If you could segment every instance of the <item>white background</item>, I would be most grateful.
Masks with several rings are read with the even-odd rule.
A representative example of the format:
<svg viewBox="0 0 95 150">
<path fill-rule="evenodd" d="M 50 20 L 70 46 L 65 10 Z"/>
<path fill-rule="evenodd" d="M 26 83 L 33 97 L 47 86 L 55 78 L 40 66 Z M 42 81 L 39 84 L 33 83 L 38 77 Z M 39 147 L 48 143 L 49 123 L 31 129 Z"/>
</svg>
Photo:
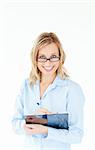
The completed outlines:
<svg viewBox="0 0 95 150">
<path fill-rule="evenodd" d="M 94 51 L 95 45 L 94 47 L 95 21 L 95 1 L 87 0 L 68 0 L 64 1 L 58 0 L 52 1 L 54 0 L 48 1 L 39 1 L 35 0 L 34 2 L 29 0 L 25 1 L 26 0 L 20 1 L 22 0 L 12 1 L 4 1 L 0 6 L 0 42 L 0 88 L 0 139 L 2 139 L 0 143 L 0 149 L 9 149 L 20 150 L 22 142 L 23 136 L 17 135 L 12 131 L 11 121 L 14 109 L 14 104 L 16 96 L 19 90 L 21 84 L 24 79 L 28 77 L 30 70 L 31 65 L 30 62 L 30 53 L 32 46 L 33 42 L 38 35 L 42 32 L 46 31 L 47 32 L 54 32 L 57 34 L 61 41 L 67 57 L 66 58 L 65 66 L 67 69 L 72 79 L 80 84 L 84 92 L 86 98 L 84 112 L 84 136 L 83 140 L 81 144 L 73 145 L 71 150 L 83 150 L 89 148 L 93 150 L 95 149 L 95 103 L 94 86 L 95 82 L 94 78 L 95 74 L 94 66 L 95 62 L 94 60 L 95 54 L 94 56 Z"/>
</svg>

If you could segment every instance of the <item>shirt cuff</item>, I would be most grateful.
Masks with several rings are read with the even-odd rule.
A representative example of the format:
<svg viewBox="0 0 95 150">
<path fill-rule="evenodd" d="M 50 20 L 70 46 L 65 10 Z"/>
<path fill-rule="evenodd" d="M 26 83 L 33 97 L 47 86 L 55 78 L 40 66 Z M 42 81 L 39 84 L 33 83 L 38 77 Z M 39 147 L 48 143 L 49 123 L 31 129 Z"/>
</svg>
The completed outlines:
<svg viewBox="0 0 95 150">
<path fill-rule="evenodd" d="M 47 139 L 54 139 L 54 136 L 55 138 L 56 140 L 56 136 L 53 135 L 56 135 L 54 134 L 55 130 L 58 130 L 51 127 L 48 127 L 48 134 Z"/>
<path fill-rule="evenodd" d="M 21 127 L 22 134 L 23 133 L 25 133 L 24 124 L 25 126 L 25 120 L 22 120 L 20 125 Z"/>
</svg>

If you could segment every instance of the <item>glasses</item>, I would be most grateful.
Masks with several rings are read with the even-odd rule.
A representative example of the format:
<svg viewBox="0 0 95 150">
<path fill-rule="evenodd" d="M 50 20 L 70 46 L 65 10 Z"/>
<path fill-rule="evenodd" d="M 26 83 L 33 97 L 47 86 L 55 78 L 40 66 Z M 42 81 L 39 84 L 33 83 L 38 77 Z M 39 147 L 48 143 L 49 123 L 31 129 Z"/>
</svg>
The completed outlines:
<svg viewBox="0 0 95 150">
<path fill-rule="evenodd" d="M 60 57 L 54 56 L 49 57 L 51 58 L 46 58 L 45 56 L 41 56 L 37 58 L 37 61 L 40 62 L 47 62 L 48 59 L 50 62 L 56 62 L 60 60 Z"/>
</svg>

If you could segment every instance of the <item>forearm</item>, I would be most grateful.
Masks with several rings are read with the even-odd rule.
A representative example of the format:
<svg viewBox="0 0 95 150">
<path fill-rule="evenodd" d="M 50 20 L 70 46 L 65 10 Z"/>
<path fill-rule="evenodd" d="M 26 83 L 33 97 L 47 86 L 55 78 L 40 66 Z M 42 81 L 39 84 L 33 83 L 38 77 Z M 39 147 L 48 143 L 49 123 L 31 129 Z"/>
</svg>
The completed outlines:
<svg viewBox="0 0 95 150">
<path fill-rule="evenodd" d="M 25 124 L 25 120 L 24 119 L 22 120 L 18 119 L 14 119 L 12 120 L 12 124 L 14 131 L 18 134 L 24 134 L 25 132 L 24 126 Z"/>
<path fill-rule="evenodd" d="M 83 131 L 81 129 L 77 129 L 77 128 L 73 130 L 68 130 L 60 129 L 56 129 L 49 127 L 48 128 L 48 134 L 47 139 L 51 139 L 56 140 L 61 142 L 70 144 L 79 143 L 81 142 L 83 134 Z"/>
</svg>

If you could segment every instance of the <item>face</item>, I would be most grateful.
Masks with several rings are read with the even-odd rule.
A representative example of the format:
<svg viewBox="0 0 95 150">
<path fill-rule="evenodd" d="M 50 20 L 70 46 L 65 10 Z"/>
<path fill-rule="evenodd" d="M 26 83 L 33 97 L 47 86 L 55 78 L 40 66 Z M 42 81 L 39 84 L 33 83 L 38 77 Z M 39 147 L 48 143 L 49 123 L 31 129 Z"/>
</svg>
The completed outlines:
<svg viewBox="0 0 95 150">
<path fill-rule="evenodd" d="M 57 70 L 59 66 L 59 58 L 60 60 L 59 55 L 59 51 L 57 45 L 54 43 L 50 43 L 52 44 L 49 44 L 41 48 L 38 53 L 37 62 L 37 66 L 41 73 L 46 76 L 46 75 L 49 76 L 49 75 L 52 76 L 50 75 L 55 75 Z M 50 60 L 47 60 L 48 59 Z"/>
</svg>

